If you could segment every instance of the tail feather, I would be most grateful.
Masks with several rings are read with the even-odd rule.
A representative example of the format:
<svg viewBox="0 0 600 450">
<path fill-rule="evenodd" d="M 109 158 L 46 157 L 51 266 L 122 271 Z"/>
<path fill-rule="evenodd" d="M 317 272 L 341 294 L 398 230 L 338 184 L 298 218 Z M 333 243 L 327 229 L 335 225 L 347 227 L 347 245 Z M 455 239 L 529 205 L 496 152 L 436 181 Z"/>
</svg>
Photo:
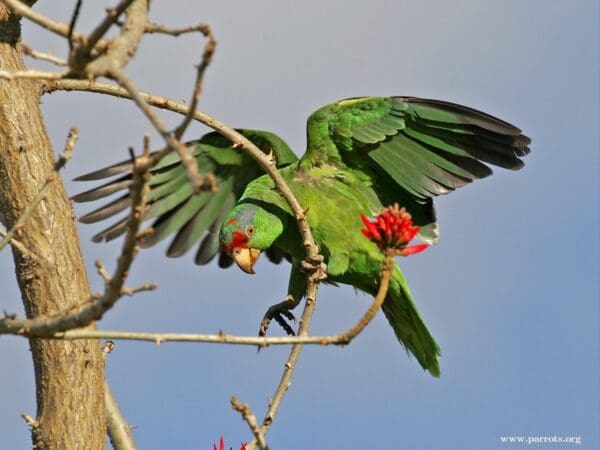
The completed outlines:
<svg viewBox="0 0 600 450">
<path fill-rule="evenodd" d="M 438 360 L 440 353 L 440 348 L 427 328 L 416 307 L 404 278 L 399 269 L 395 268 L 390 284 L 387 296 L 382 306 L 382 310 L 402 345 L 415 356 L 423 368 L 436 377 L 440 377 L 440 370 Z"/>
</svg>

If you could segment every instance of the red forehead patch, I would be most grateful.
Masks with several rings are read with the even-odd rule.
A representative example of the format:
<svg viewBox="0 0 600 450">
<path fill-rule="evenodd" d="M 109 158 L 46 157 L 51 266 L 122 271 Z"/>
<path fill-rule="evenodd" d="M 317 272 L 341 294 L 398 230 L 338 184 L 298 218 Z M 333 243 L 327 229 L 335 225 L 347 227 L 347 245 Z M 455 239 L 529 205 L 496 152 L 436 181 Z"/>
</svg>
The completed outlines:
<svg viewBox="0 0 600 450">
<path fill-rule="evenodd" d="M 225 222 L 226 225 L 230 225 L 238 221 L 239 220 L 235 217 L 232 217 Z"/>
<path fill-rule="evenodd" d="M 248 242 L 248 237 L 244 234 L 235 230 L 232 234 L 232 239 L 228 246 L 222 247 L 222 251 L 225 251 L 226 253 L 230 253 L 236 248 L 247 248 Z"/>
</svg>

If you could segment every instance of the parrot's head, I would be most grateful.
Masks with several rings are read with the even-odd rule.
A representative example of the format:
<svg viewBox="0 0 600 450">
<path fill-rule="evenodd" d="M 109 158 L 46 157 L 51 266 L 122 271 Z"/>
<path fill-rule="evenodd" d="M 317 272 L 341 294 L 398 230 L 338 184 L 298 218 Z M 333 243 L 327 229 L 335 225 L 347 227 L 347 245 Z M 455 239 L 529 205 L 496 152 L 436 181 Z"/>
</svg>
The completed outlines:
<svg viewBox="0 0 600 450">
<path fill-rule="evenodd" d="M 278 216 L 253 203 L 242 203 L 233 208 L 226 217 L 220 229 L 220 250 L 231 256 L 237 265 L 246 273 L 254 274 L 253 266 L 260 255 L 261 251 L 268 249 L 283 231 L 283 222 Z"/>
</svg>

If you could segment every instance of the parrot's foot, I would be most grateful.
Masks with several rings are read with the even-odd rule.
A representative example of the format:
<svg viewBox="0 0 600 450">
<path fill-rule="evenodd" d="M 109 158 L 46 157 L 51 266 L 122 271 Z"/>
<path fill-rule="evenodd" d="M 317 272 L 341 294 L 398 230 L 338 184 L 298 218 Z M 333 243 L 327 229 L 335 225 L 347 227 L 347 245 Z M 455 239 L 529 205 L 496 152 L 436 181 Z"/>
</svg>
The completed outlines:
<svg viewBox="0 0 600 450">
<path fill-rule="evenodd" d="M 270 307 L 265 314 L 261 323 L 259 330 L 259 336 L 265 336 L 270 324 L 273 319 L 281 326 L 288 335 L 294 336 L 295 332 L 286 320 L 296 323 L 296 317 L 289 311 L 297 306 L 298 302 L 290 295 L 285 300 Z"/>
<path fill-rule="evenodd" d="M 324 262 L 324 257 L 321 255 L 317 255 L 317 257 L 301 261 L 301 266 L 304 271 L 310 275 L 312 279 L 316 282 L 321 281 L 327 278 L 327 266 Z"/>
</svg>

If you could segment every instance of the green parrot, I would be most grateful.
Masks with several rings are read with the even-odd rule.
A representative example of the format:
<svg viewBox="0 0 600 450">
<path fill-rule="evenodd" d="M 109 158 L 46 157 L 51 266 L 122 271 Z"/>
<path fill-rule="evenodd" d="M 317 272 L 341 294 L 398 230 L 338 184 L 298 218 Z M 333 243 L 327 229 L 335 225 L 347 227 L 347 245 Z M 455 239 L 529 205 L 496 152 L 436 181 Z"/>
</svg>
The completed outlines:
<svg viewBox="0 0 600 450">
<path fill-rule="evenodd" d="M 302 206 L 327 268 L 327 282 L 348 284 L 371 295 L 376 295 L 384 256 L 376 244 L 363 235 L 361 215 L 374 216 L 385 206 L 397 203 L 409 212 L 415 225 L 420 227 L 418 238 L 431 245 L 438 241 L 438 228 L 432 199 L 492 173 L 487 163 L 513 170 L 523 167 L 522 157 L 528 154 L 530 141 L 517 127 L 480 111 L 448 102 L 410 97 L 363 97 L 347 99 L 322 107 L 307 119 L 307 151 L 299 160 L 283 140 L 268 131 L 237 130 L 267 153 L 272 154 L 281 173 Z M 219 253 L 219 266 L 226 267 L 234 262 L 247 273 L 254 273 L 253 266 L 262 251 L 275 263 L 287 258 L 292 264 L 287 300 L 271 308 L 268 318 L 294 317 L 288 312 L 301 301 L 306 289 L 306 278 L 302 263 L 305 253 L 293 214 L 272 181 L 249 156 L 233 148 L 228 140 L 213 131 L 187 146 L 197 161 L 200 174 L 214 174 L 217 187 L 215 192 L 207 190 L 194 194 L 177 154 L 169 154 L 151 169 L 150 190 L 144 220 L 154 219 L 151 233 L 142 242 L 142 246 L 151 246 L 176 232 L 167 252 L 168 257 L 179 257 L 200 241 L 195 260 L 197 264 L 206 264 Z M 419 313 L 400 269 L 396 264 L 382 309 L 400 343 L 434 376 L 439 376 L 440 349 Z M 125 190 L 122 196 L 80 218 L 85 223 L 100 221 L 130 207 L 129 187 L 132 182 L 132 163 L 127 161 L 77 178 L 86 181 L 121 175 L 116 179 L 74 197 L 77 202 L 91 201 Z M 125 232 L 125 217 L 94 236 L 93 241 L 111 240 Z"/>
</svg>

